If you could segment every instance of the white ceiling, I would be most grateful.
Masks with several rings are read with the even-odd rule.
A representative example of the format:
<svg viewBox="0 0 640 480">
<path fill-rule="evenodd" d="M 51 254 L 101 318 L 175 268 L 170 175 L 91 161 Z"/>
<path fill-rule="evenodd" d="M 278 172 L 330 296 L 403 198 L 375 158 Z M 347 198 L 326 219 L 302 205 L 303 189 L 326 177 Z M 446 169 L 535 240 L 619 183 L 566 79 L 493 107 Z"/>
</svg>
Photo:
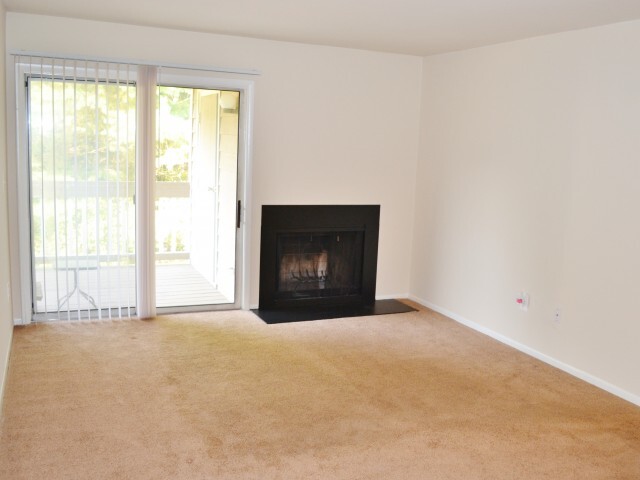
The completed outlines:
<svg viewBox="0 0 640 480">
<path fill-rule="evenodd" d="M 60 16 L 233 35 L 419 55 L 426 55 L 469 48 L 564 31 L 636 19 L 640 19 L 640 0 L 224 0 L 2 0 L 9 11 Z"/>
</svg>

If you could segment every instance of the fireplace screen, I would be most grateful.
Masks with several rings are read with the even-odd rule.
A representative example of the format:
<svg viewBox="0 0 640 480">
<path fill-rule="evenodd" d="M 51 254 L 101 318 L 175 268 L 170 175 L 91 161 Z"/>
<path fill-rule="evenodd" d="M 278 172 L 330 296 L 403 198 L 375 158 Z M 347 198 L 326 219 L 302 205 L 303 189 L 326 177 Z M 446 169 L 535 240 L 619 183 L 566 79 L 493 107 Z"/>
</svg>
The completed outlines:
<svg viewBox="0 0 640 480">
<path fill-rule="evenodd" d="M 358 295 L 362 294 L 362 276 L 364 231 L 334 231 L 330 232 L 293 233 L 279 234 L 277 238 L 276 298 L 281 299 L 313 298 L 324 297 Z"/>
</svg>

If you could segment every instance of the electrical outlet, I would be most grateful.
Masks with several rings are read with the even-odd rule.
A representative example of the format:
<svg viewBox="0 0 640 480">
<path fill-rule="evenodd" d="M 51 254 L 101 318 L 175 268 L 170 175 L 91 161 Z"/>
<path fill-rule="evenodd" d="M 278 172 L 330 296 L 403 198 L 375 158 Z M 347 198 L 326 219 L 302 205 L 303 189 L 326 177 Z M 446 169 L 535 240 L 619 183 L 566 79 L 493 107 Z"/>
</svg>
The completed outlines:
<svg viewBox="0 0 640 480">
<path fill-rule="evenodd" d="M 559 308 L 557 308 L 554 313 L 553 323 L 557 325 L 561 323 L 561 309 Z"/>
<path fill-rule="evenodd" d="M 525 292 L 521 292 L 516 295 L 516 302 L 520 309 L 524 311 L 528 311 L 529 301 L 529 294 Z"/>
</svg>

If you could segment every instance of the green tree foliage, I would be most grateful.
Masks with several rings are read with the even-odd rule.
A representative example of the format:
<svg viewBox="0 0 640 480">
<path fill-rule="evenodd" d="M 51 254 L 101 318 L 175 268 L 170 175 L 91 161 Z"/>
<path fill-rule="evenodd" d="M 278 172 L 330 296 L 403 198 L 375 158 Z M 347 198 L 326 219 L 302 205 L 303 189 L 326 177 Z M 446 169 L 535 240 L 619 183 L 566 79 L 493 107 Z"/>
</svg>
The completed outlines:
<svg viewBox="0 0 640 480">
<path fill-rule="evenodd" d="M 191 114 L 192 100 L 192 94 L 193 90 L 189 88 L 169 87 L 160 87 L 159 90 L 160 101 L 169 105 L 170 113 L 175 116 L 184 119 L 189 119 Z"/>
<path fill-rule="evenodd" d="M 174 164 L 170 170 L 165 164 L 161 164 L 156 170 L 156 180 L 166 182 L 186 182 L 189 180 L 188 175 L 188 162 L 183 162 L 185 163 L 179 164 Z"/>
<path fill-rule="evenodd" d="M 134 235 L 125 235 L 126 231 L 135 232 L 134 194 L 136 155 L 136 89 L 134 84 L 77 79 L 33 78 L 28 83 L 29 112 L 29 144 L 31 175 L 33 248 L 36 256 L 94 255 L 100 252 L 117 251 L 128 256 L 134 252 Z M 157 141 L 158 168 L 157 181 L 188 181 L 189 169 L 190 139 L 170 131 Z M 159 109 L 182 121 L 190 121 L 192 89 L 160 88 L 159 93 Z"/>
<path fill-rule="evenodd" d="M 36 256 L 92 255 L 115 251 L 130 257 L 134 251 L 135 235 L 126 233 L 135 231 L 136 117 L 136 88 L 134 84 L 77 79 L 34 78 L 28 84 L 29 143 L 32 199 L 32 230 L 33 246 Z M 167 114 L 165 128 L 156 144 L 157 166 L 156 181 L 189 182 L 189 166 L 191 151 L 191 138 L 185 132 L 191 130 L 192 88 L 159 87 L 158 92 L 158 111 Z M 173 233 L 168 249 L 184 249 L 181 233 Z M 178 132 L 174 125 L 183 125 Z"/>
<path fill-rule="evenodd" d="M 33 176 L 42 175 L 44 179 L 63 178 L 69 181 L 131 181 L 135 180 L 136 94 L 135 87 L 116 83 L 75 82 L 68 80 L 31 80 L 29 89 L 31 126 L 30 131 L 30 146 Z"/>
</svg>

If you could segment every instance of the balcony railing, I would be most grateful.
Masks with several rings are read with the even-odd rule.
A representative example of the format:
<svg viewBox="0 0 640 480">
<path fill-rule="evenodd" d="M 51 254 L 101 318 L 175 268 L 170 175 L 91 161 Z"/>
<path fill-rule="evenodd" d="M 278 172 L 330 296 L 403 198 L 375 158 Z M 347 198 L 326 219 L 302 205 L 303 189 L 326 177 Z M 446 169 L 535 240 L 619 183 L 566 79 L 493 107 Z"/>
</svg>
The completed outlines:
<svg viewBox="0 0 640 480">
<path fill-rule="evenodd" d="M 58 248 L 59 255 L 35 255 L 32 264 L 35 279 L 33 293 L 36 312 L 60 312 L 55 315 L 64 317 L 80 313 L 81 317 L 96 315 L 95 304 L 106 306 L 135 306 L 135 255 L 131 248 L 118 254 L 103 248 L 104 254 L 84 251 L 75 256 L 70 249 Z M 162 220 L 165 212 L 161 210 L 156 219 L 156 229 L 159 237 L 181 238 L 183 250 L 178 251 L 174 242 L 169 244 L 162 238 L 157 238 L 156 267 L 156 295 L 158 307 L 230 303 L 225 297 L 190 264 L 191 255 L 188 228 L 181 228 L 180 222 L 170 218 Z M 54 192 L 58 202 L 92 202 L 98 199 L 132 198 L 128 208 L 133 209 L 135 182 L 106 182 L 44 181 L 33 190 L 34 203 L 42 199 L 43 190 L 47 199 L 52 197 L 47 193 Z M 182 221 L 190 205 L 190 182 L 156 182 L 155 195 L 158 201 L 167 200 L 180 203 L 168 209 L 170 217 L 178 215 Z M 131 233 L 131 244 L 134 237 Z"/>
</svg>

